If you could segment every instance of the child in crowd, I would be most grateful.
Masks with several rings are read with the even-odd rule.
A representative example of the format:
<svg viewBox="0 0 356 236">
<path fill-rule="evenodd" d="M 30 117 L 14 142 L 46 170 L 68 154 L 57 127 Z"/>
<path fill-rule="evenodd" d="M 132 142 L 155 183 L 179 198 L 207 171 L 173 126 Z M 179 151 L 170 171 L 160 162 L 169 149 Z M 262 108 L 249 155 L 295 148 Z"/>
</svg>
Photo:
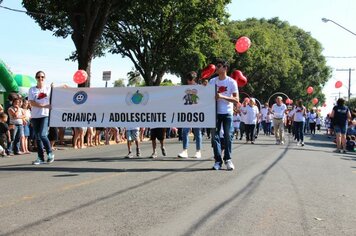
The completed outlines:
<svg viewBox="0 0 356 236">
<path fill-rule="evenodd" d="M 25 115 L 23 126 L 24 130 L 24 136 L 21 137 L 21 143 L 22 151 L 26 154 L 30 154 L 29 149 L 28 150 L 29 143 L 28 139 L 30 135 L 30 121 L 31 117 L 30 104 L 28 100 L 24 99 L 22 104 L 22 108 Z"/>
<path fill-rule="evenodd" d="M 93 147 L 93 142 L 94 132 L 94 128 L 92 127 L 87 127 L 87 132 L 86 136 L 87 142 L 86 142 L 88 147 Z"/>
<path fill-rule="evenodd" d="M 9 155 L 8 148 L 7 150 L 8 145 L 11 141 L 10 137 L 10 133 L 9 128 L 7 123 L 8 117 L 8 116 L 6 113 L 2 112 L 0 114 L 0 155 L 3 156 Z"/>
<path fill-rule="evenodd" d="M 136 128 L 126 128 L 126 137 L 127 141 L 128 153 L 125 158 L 132 158 L 133 156 L 131 146 L 132 146 L 132 142 L 135 142 L 136 148 L 136 155 L 138 158 L 141 154 L 140 155 L 139 140 L 139 127 L 134 127 Z"/>
<path fill-rule="evenodd" d="M 100 146 L 101 144 L 101 136 L 102 132 L 106 129 L 103 127 L 96 127 L 95 130 L 94 141 L 94 145 L 96 146 Z"/>
<path fill-rule="evenodd" d="M 84 137 L 87 131 L 87 127 L 78 127 L 74 128 L 73 147 L 76 149 L 80 149 L 85 148 L 84 143 Z"/>
</svg>

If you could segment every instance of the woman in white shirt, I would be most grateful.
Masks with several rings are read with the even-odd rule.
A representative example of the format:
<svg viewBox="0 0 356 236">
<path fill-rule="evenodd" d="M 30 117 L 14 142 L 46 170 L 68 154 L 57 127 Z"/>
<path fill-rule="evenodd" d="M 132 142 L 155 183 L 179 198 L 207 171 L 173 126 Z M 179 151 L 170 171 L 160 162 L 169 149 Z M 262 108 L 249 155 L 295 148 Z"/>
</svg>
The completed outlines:
<svg viewBox="0 0 356 236">
<path fill-rule="evenodd" d="M 45 73 L 42 71 L 38 71 L 36 74 L 37 85 L 29 89 L 28 99 L 31 105 L 31 121 L 36 139 L 38 152 L 37 151 L 38 156 L 36 160 L 32 163 L 35 165 L 39 165 L 45 163 L 44 154 L 43 149 L 45 149 L 48 156 L 47 161 L 48 163 L 52 163 L 54 160 L 54 155 L 51 147 L 50 142 L 47 136 L 48 134 L 48 121 L 50 105 L 50 100 L 51 86 L 45 84 Z"/>
<path fill-rule="evenodd" d="M 298 145 L 304 146 L 304 137 L 303 133 L 306 113 L 306 108 L 302 105 L 302 101 L 301 99 L 296 102 L 296 106 L 289 114 L 289 116 L 293 118 L 293 124 L 295 131 L 295 136 L 297 140 L 297 145 L 300 146 Z"/>
<path fill-rule="evenodd" d="M 256 105 L 255 99 L 253 98 L 251 98 L 248 105 L 246 106 L 245 115 L 245 121 L 246 139 L 246 143 L 250 141 L 252 145 L 253 143 L 254 145 L 255 137 L 255 130 L 258 119 L 259 111 L 258 107 Z"/>
</svg>

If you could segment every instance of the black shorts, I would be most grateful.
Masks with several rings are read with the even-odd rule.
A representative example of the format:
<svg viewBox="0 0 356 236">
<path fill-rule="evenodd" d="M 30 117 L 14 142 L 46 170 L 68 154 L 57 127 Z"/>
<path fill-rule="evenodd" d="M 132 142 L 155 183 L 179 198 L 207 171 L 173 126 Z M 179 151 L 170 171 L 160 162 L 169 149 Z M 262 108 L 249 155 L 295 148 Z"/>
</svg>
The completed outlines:
<svg viewBox="0 0 356 236">
<path fill-rule="evenodd" d="M 48 139 L 51 141 L 57 141 L 58 139 L 58 129 L 55 127 L 50 127 L 49 130 L 48 135 Z"/>
<path fill-rule="evenodd" d="M 157 139 L 161 141 L 165 139 L 166 128 L 151 128 L 150 131 L 150 140 L 154 140 Z"/>
</svg>

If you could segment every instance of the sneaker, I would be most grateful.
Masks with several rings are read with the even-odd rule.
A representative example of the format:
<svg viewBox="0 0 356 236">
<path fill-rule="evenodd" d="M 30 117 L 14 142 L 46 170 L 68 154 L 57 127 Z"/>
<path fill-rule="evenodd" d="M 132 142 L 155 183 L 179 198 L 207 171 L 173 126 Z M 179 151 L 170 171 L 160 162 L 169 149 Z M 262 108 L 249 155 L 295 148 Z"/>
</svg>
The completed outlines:
<svg viewBox="0 0 356 236">
<path fill-rule="evenodd" d="M 157 153 L 155 152 L 154 151 L 150 157 L 151 158 L 157 158 Z"/>
<path fill-rule="evenodd" d="M 251 144 L 254 144 L 254 141 L 251 141 Z"/>
<path fill-rule="evenodd" d="M 46 162 L 42 161 L 39 157 L 31 164 L 36 165 L 44 164 Z"/>
<path fill-rule="evenodd" d="M 304 142 L 301 142 L 301 146 L 304 146 Z"/>
<path fill-rule="evenodd" d="M 276 142 L 276 145 L 279 145 L 280 143 L 280 141 L 278 139 Z"/>
<path fill-rule="evenodd" d="M 346 150 L 342 150 L 342 153 L 345 153 L 343 154 L 347 153 Z"/>
<path fill-rule="evenodd" d="M 301 146 L 301 142 L 299 140 L 296 145 L 299 146 Z"/>
<path fill-rule="evenodd" d="M 141 156 L 140 151 L 140 149 L 138 147 L 136 150 L 136 156 L 139 157 Z"/>
<path fill-rule="evenodd" d="M 165 156 L 166 156 L 166 149 L 164 147 L 160 150 L 162 151 L 162 155 Z"/>
<path fill-rule="evenodd" d="M 334 149 L 334 152 L 339 153 L 342 151 L 340 149 L 336 149 L 335 151 Z"/>
<path fill-rule="evenodd" d="M 178 157 L 181 158 L 188 158 L 188 154 L 187 149 L 185 149 L 180 153 L 179 152 Z"/>
<path fill-rule="evenodd" d="M 227 170 L 234 170 L 235 169 L 234 165 L 231 160 L 227 160 L 225 164 L 227 168 Z"/>
<path fill-rule="evenodd" d="M 196 152 L 196 153 L 194 157 L 198 159 L 202 158 L 201 157 L 201 151 L 199 150 L 197 151 Z"/>
<path fill-rule="evenodd" d="M 54 161 L 54 155 L 52 152 L 48 154 L 47 164 L 48 163 L 53 163 Z"/>
<path fill-rule="evenodd" d="M 280 144 L 283 145 L 284 143 L 284 141 L 281 141 Z"/>
<path fill-rule="evenodd" d="M 220 170 L 221 168 L 221 163 L 219 162 L 215 162 L 215 163 L 212 168 L 214 170 Z"/>
<path fill-rule="evenodd" d="M 131 151 L 129 151 L 129 153 L 124 157 L 127 158 L 133 158 L 133 155 Z"/>
</svg>

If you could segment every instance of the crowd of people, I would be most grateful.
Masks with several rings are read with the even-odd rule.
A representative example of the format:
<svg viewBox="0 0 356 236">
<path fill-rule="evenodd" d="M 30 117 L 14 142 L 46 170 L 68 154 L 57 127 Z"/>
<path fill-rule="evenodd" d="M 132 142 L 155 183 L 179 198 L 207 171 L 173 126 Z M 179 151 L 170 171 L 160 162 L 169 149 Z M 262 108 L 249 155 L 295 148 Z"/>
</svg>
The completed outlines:
<svg viewBox="0 0 356 236">
<path fill-rule="evenodd" d="M 356 111 L 352 112 L 345 104 L 345 100 L 340 98 L 330 114 L 324 120 L 318 113 L 315 108 L 307 109 L 302 100 L 298 100 L 295 105 L 285 105 L 282 97 L 277 96 L 274 103 L 257 104 L 257 99 L 247 97 L 240 103 L 238 97 L 238 89 L 236 81 L 226 75 L 228 68 L 228 63 L 222 60 L 217 62 L 216 69 L 217 76 L 209 81 L 203 81 L 216 86 L 218 91 L 216 95 L 217 116 L 216 127 L 212 129 L 208 128 L 150 128 L 130 127 L 122 128 L 80 127 L 72 128 L 72 136 L 70 144 L 74 149 L 79 149 L 101 145 L 103 140 L 107 146 L 111 140 L 117 143 L 126 143 L 128 151 L 126 158 L 141 157 L 140 143 L 148 137 L 152 142 L 152 153 L 150 158 L 158 157 L 157 146 L 158 139 L 162 155 L 167 156 L 165 144 L 165 138 L 178 137 L 182 143 L 182 151 L 176 157 L 188 159 L 189 135 L 192 131 L 194 137 L 196 150 L 194 158 L 201 158 L 202 140 L 203 135 L 210 139 L 215 162 L 213 166 L 213 170 L 220 170 L 225 163 L 227 170 L 234 170 L 235 166 L 232 161 L 232 138 L 242 140 L 245 134 L 245 143 L 255 144 L 260 131 L 265 135 L 269 136 L 274 135 L 276 145 L 283 145 L 285 141 L 285 132 L 291 133 L 294 137 L 298 146 L 304 146 L 304 134 L 316 135 L 316 130 L 320 132 L 322 124 L 326 126 L 327 136 L 335 135 L 336 152 L 355 151 L 356 138 Z M 45 73 L 40 71 L 36 73 L 37 85 L 29 89 L 28 97 L 24 98 L 19 94 L 10 92 L 7 102 L 4 107 L 0 107 L 0 155 L 5 156 L 28 154 L 32 151 L 37 151 L 37 159 L 32 163 L 36 165 L 53 162 L 56 144 L 67 145 L 64 138 L 67 129 L 63 127 L 48 127 L 49 110 L 51 109 L 49 98 L 50 98 L 51 86 L 45 84 Z M 197 72 L 189 72 L 186 77 L 186 85 L 196 85 Z M 45 161 L 45 152 L 48 156 Z"/>
</svg>

